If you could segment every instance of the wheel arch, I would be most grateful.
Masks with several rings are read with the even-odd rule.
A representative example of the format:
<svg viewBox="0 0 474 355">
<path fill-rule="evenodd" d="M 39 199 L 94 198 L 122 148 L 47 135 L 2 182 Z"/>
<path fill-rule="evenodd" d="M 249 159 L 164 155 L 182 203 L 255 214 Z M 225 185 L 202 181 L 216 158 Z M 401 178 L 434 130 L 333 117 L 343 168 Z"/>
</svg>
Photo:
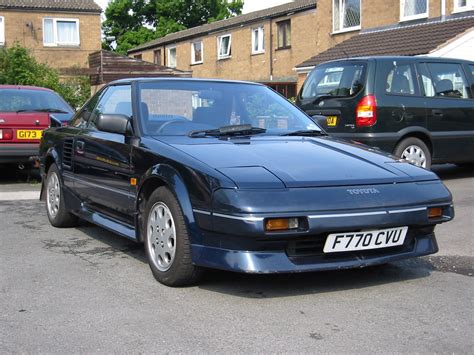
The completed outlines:
<svg viewBox="0 0 474 355">
<path fill-rule="evenodd" d="M 42 184 L 40 194 L 40 201 L 44 201 L 45 197 L 44 195 L 45 183 L 46 177 L 50 168 L 53 163 L 56 163 L 57 166 L 59 171 L 62 172 L 61 166 L 59 163 L 59 155 L 55 149 L 51 148 L 50 148 L 45 155 L 43 159 L 42 166 L 42 174 L 41 172 L 42 180 Z M 61 179 L 61 175 L 59 178 Z"/>
<path fill-rule="evenodd" d="M 144 218 L 142 217 L 145 211 L 147 198 L 156 189 L 163 186 L 167 187 L 175 196 L 181 208 L 186 223 L 191 233 L 196 222 L 195 221 L 191 202 L 187 188 L 182 177 L 176 169 L 169 165 L 165 164 L 158 164 L 147 171 L 139 187 L 137 195 L 136 208 L 137 213 L 136 217 L 137 235 L 137 241 L 144 242 L 143 228 Z"/>
<path fill-rule="evenodd" d="M 393 153 L 397 148 L 400 143 L 404 140 L 412 137 L 417 138 L 423 141 L 426 145 L 430 151 L 431 156 L 433 156 L 433 149 L 432 136 L 430 132 L 426 128 L 420 127 L 409 127 L 399 132 L 399 137 L 395 145 Z"/>
</svg>

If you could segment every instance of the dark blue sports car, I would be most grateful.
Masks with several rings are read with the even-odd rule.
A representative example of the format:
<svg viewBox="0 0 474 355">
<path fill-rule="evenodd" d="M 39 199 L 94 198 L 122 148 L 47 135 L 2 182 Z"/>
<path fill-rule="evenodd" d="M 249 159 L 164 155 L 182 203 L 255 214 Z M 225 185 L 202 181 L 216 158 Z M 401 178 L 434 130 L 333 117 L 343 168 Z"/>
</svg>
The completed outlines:
<svg viewBox="0 0 474 355">
<path fill-rule="evenodd" d="M 81 218 L 144 244 L 151 270 L 158 281 L 171 286 L 186 285 L 197 281 L 204 267 L 251 273 L 299 272 L 360 267 L 434 253 L 438 250 L 434 232 L 435 225 L 452 219 L 454 215 L 451 194 L 435 174 L 362 145 L 346 143 L 327 136 L 308 116 L 266 86 L 243 82 L 165 78 L 124 80 L 112 83 L 93 96 L 73 118 L 70 126 L 46 130 L 40 146 L 43 181 L 42 197 L 46 200 L 47 216 L 55 227 L 72 226 Z"/>
</svg>

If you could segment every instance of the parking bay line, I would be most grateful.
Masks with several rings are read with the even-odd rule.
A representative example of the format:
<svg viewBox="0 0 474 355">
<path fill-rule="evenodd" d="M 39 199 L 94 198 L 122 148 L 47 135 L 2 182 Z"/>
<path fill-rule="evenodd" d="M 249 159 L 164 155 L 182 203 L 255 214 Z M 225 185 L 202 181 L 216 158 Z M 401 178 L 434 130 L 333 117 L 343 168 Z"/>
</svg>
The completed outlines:
<svg viewBox="0 0 474 355">
<path fill-rule="evenodd" d="M 6 201 L 25 200 L 39 200 L 40 192 L 41 191 L 16 191 L 12 192 L 0 192 L 0 201 Z"/>
</svg>

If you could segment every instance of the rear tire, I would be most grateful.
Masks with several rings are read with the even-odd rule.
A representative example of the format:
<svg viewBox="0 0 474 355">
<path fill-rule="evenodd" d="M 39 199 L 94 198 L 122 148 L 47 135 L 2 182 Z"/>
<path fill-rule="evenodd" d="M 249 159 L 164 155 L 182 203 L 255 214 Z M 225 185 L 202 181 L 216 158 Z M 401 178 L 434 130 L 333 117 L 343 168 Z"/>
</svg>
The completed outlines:
<svg viewBox="0 0 474 355">
<path fill-rule="evenodd" d="M 61 228 L 75 226 L 79 219 L 74 215 L 67 211 L 65 203 L 62 183 L 57 166 L 53 162 L 48 171 L 45 187 L 46 199 L 46 207 L 48 218 L 51 224 L 56 227 Z"/>
<path fill-rule="evenodd" d="M 163 284 L 174 287 L 191 285 L 197 282 L 200 278 L 202 274 L 202 269 L 192 264 L 190 239 L 184 217 L 179 204 L 173 193 L 167 187 L 160 187 L 151 194 L 146 204 L 144 219 L 145 250 L 150 268 L 156 280 Z"/>
<path fill-rule="evenodd" d="M 409 137 L 401 141 L 396 147 L 393 153 L 396 156 L 406 160 L 415 165 L 423 168 L 430 169 L 431 167 L 431 153 L 428 147 L 423 141 L 418 138 L 413 137 Z"/>
</svg>

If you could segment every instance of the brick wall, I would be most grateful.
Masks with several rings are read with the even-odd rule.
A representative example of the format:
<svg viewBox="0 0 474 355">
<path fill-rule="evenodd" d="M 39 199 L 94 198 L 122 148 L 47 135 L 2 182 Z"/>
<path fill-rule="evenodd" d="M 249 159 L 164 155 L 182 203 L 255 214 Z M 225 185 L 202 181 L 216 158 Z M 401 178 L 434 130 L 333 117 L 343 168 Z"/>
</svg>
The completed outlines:
<svg viewBox="0 0 474 355">
<path fill-rule="evenodd" d="M 134 52 L 131 56 L 142 54 L 142 60 L 153 62 L 153 51 L 161 47 L 162 52 L 162 65 L 166 65 L 167 48 L 176 46 L 177 52 L 177 70 L 193 70 L 193 77 L 204 78 L 217 78 L 258 81 L 270 81 L 270 68 L 271 56 L 273 64 L 273 78 L 297 76 L 293 68 L 299 63 L 313 55 L 315 48 L 317 31 L 316 10 L 311 10 L 276 19 L 267 19 L 247 25 L 180 42 L 139 52 Z M 277 21 L 291 19 L 291 49 L 277 50 Z M 252 54 L 251 41 L 252 29 L 264 26 L 265 46 L 265 52 L 260 54 Z M 231 57 L 218 60 L 217 55 L 217 37 L 227 34 L 232 34 Z M 203 63 L 191 65 L 191 43 L 199 40 L 203 41 Z M 272 32 L 273 44 L 270 47 L 270 32 Z"/>
<path fill-rule="evenodd" d="M 75 13 L 53 12 L 43 12 L 0 10 L 0 16 L 4 16 L 5 30 L 5 46 L 8 47 L 17 42 L 22 46 L 28 48 L 36 59 L 41 62 L 47 63 L 52 67 L 58 69 L 75 67 L 84 68 L 88 67 L 87 60 L 90 53 L 101 49 L 101 31 L 100 14 L 96 13 Z M 80 42 L 80 46 L 62 47 L 45 47 L 43 44 L 43 17 L 54 18 L 73 18 L 79 20 Z"/>
</svg>

